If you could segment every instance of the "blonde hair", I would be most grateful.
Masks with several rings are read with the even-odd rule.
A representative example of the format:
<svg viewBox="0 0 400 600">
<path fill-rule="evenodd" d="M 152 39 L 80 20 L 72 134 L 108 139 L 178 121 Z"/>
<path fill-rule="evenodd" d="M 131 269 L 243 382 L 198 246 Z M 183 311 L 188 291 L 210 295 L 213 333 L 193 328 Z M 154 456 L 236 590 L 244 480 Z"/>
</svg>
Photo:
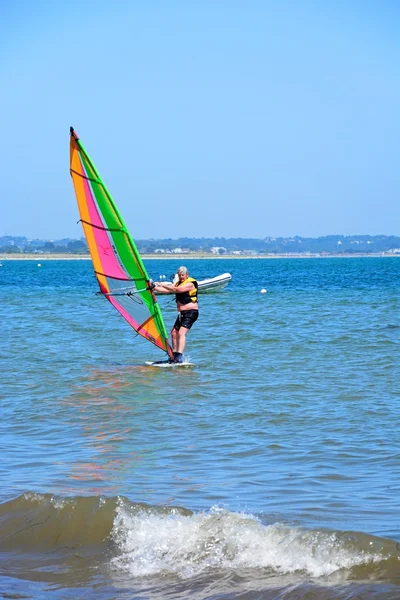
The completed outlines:
<svg viewBox="0 0 400 600">
<path fill-rule="evenodd" d="M 177 273 L 183 273 L 187 274 L 188 273 L 188 269 L 184 266 L 181 266 L 177 271 Z"/>
</svg>

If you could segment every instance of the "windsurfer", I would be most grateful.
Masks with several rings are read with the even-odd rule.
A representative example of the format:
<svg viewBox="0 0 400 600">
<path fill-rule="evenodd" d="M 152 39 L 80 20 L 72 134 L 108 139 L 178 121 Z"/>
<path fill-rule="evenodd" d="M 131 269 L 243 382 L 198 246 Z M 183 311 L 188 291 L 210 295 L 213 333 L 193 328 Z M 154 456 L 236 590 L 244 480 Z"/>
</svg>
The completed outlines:
<svg viewBox="0 0 400 600">
<path fill-rule="evenodd" d="M 198 285 L 197 281 L 189 276 L 188 269 L 183 266 L 177 270 L 178 281 L 174 283 L 155 282 L 154 290 L 159 293 L 164 294 L 175 294 L 178 312 L 178 316 L 171 331 L 172 347 L 174 358 L 173 362 L 183 363 L 183 354 L 186 343 L 186 336 L 199 315 L 197 294 L 198 290 Z"/>
</svg>

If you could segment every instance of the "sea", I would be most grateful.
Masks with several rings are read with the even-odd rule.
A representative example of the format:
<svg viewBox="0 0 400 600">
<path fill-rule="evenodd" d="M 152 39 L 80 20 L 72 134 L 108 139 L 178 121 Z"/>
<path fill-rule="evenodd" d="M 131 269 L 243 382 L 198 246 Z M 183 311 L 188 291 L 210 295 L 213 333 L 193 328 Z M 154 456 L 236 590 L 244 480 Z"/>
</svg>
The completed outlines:
<svg viewBox="0 0 400 600">
<path fill-rule="evenodd" d="M 191 276 L 201 279 L 229 272 L 233 278 L 222 292 L 200 294 L 200 316 L 187 337 L 186 358 L 195 363 L 194 368 L 151 368 L 145 362 L 162 359 L 165 354 L 136 334 L 98 291 L 90 260 L 35 260 L 2 260 L 0 270 L 1 317 L 0 372 L 0 598 L 74 600 L 398 600 L 400 596 L 400 258 L 243 259 L 185 260 Z M 168 281 L 183 261 L 175 258 L 144 261 L 152 279 Z M 158 297 L 168 332 L 177 314 L 172 297 Z"/>
</svg>

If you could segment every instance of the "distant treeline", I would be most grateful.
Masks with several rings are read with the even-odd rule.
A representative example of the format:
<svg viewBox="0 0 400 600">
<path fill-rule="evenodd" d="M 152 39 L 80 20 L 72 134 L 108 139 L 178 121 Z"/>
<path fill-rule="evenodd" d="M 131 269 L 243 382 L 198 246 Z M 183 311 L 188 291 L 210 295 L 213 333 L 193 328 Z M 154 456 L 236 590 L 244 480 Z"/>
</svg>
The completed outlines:
<svg viewBox="0 0 400 600">
<path fill-rule="evenodd" d="M 190 238 L 137 240 L 136 244 L 140 253 L 198 252 L 223 254 L 240 253 L 273 254 L 310 253 L 314 254 L 325 253 L 329 254 L 346 253 L 375 253 L 391 251 L 400 253 L 400 236 L 371 235 L 355 235 L 351 236 L 335 235 L 329 235 L 316 238 L 308 238 L 297 236 L 289 238 L 280 237 L 250 238 Z M 1 236 L 0 241 L 0 252 L 5 253 L 30 253 L 34 252 L 83 254 L 87 253 L 87 245 L 84 237 L 78 240 L 69 238 L 54 240 L 29 239 L 22 236 Z"/>
<path fill-rule="evenodd" d="M 262 239 L 252 238 L 188 238 L 149 240 L 139 240 L 137 244 L 143 252 L 153 252 L 161 250 L 167 251 L 177 247 L 183 250 L 210 252 L 218 248 L 219 253 L 229 252 L 249 252 L 254 251 L 259 254 L 266 253 L 319 253 L 323 252 L 330 253 L 353 253 L 364 252 L 373 253 L 391 250 L 400 249 L 400 236 L 387 236 L 381 235 L 375 236 L 363 235 L 353 236 L 331 235 L 315 238 L 308 238 L 297 236 L 289 238 L 279 237 L 266 237 Z"/>
</svg>

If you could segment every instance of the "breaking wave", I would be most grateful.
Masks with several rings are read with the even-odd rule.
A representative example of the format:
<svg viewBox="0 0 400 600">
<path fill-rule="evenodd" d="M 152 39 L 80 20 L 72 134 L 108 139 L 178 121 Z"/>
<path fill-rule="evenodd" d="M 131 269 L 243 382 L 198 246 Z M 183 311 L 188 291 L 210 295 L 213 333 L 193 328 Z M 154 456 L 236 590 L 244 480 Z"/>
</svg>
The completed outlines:
<svg viewBox="0 0 400 600">
<path fill-rule="evenodd" d="M 18 554 L 20 562 L 26 554 L 35 555 L 37 563 L 51 555 L 54 567 L 60 568 L 63 562 L 72 554 L 92 565 L 94 560 L 98 566 L 114 573 L 125 573 L 134 578 L 161 576 L 174 576 L 182 580 L 213 572 L 263 571 L 263 577 L 294 576 L 300 580 L 309 578 L 333 581 L 384 580 L 397 579 L 400 568 L 400 546 L 394 541 L 361 533 L 323 530 L 309 530 L 278 523 L 269 523 L 266 517 L 234 512 L 216 507 L 207 512 L 196 513 L 181 507 L 152 506 L 132 502 L 122 497 L 80 497 L 62 498 L 46 494 L 27 493 L 0 506 L 0 549 L 3 557 Z M 13 560 L 7 565 L 12 569 Z"/>
</svg>

